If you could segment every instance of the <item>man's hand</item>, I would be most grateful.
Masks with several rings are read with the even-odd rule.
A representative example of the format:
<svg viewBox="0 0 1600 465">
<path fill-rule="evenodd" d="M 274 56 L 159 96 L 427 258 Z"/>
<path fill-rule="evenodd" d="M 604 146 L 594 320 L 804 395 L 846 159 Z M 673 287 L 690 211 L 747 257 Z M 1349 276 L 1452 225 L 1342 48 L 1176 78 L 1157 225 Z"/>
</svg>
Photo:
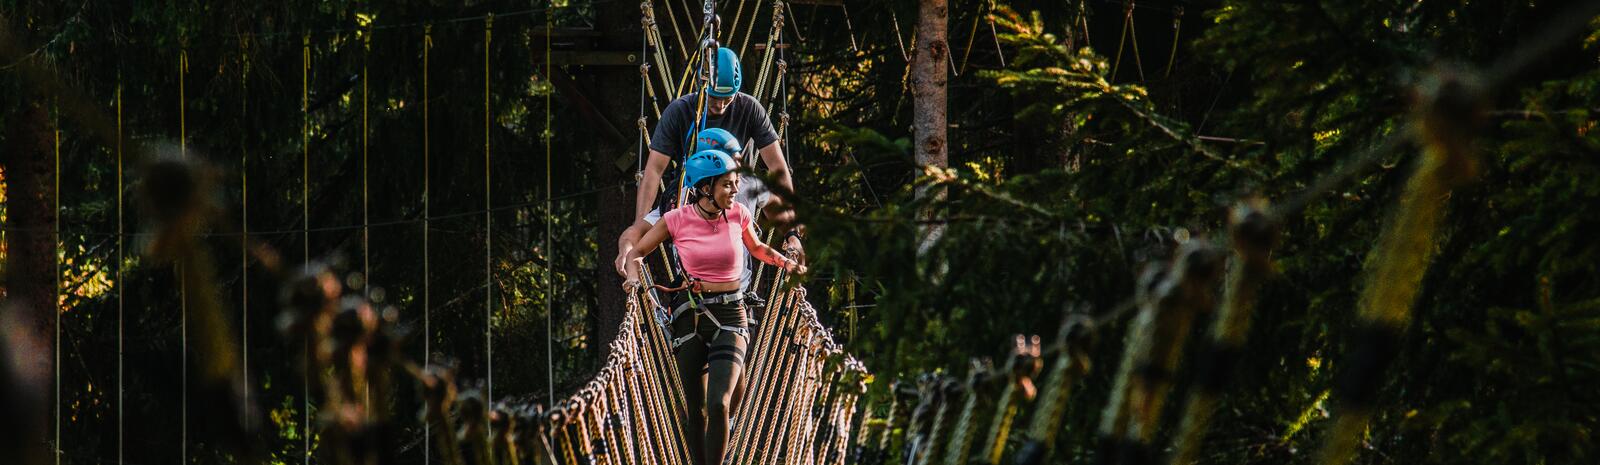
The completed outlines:
<svg viewBox="0 0 1600 465">
<path fill-rule="evenodd" d="M 631 244 L 624 244 L 619 247 L 619 252 L 614 261 L 614 268 L 619 275 L 626 277 L 626 257 L 631 251 L 633 247 Z"/>
</svg>

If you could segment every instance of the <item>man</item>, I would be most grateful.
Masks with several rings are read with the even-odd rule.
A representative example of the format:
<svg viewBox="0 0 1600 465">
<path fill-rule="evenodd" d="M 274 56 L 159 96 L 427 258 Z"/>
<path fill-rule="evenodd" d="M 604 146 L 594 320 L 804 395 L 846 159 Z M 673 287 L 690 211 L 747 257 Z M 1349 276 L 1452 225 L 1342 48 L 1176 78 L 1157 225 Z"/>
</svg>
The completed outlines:
<svg viewBox="0 0 1600 465">
<path fill-rule="evenodd" d="M 641 237 L 678 196 L 678 183 L 676 177 L 666 180 L 666 192 L 658 196 L 663 181 L 663 174 L 671 161 L 695 152 L 689 133 L 697 121 L 698 93 L 690 93 L 671 102 L 663 113 L 652 135 L 649 154 L 637 192 L 634 224 L 624 231 L 618 241 L 618 255 L 614 263 L 617 273 L 623 273 L 623 259 Z M 699 129 L 720 128 L 732 134 L 736 142 L 752 141 L 758 155 L 766 164 L 769 175 L 791 193 L 794 189 L 778 136 L 767 116 L 766 110 L 754 97 L 739 91 L 742 84 L 742 73 L 737 54 L 726 47 L 717 50 L 715 75 L 707 94 L 705 124 Z M 767 201 L 764 211 L 769 222 L 780 228 L 789 227 L 795 219 L 792 210 L 783 207 L 780 199 L 774 197 Z M 802 256 L 803 252 L 798 231 L 791 228 L 784 242 L 784 248 Z M 742 185 L 760 185 L 756 178 L 741 179 Z M 740 203 L 754 202 L 758 195 L 747 195 Z M 740 153 L 729 153 L 734 159 L 744 160 Z"/>
</svg>

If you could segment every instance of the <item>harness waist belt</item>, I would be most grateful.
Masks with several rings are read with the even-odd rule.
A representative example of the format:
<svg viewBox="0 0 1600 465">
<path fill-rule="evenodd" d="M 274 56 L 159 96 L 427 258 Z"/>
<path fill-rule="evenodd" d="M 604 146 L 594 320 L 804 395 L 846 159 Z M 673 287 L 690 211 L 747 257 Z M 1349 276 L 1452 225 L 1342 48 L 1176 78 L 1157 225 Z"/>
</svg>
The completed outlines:
<svg viewBox="0 0 1600 465">
<path fill-rule="evenodd" d="M 744 295 L 742 291 L 737 291 L 713 297 L 696 300 L 691 298 L 686 302 L 676 307 L 673 312 L 672 317 L 674 320 L 688 309 L 699 306 L 730 303 L 738 301 L 743 299 Z"/>
</svg>

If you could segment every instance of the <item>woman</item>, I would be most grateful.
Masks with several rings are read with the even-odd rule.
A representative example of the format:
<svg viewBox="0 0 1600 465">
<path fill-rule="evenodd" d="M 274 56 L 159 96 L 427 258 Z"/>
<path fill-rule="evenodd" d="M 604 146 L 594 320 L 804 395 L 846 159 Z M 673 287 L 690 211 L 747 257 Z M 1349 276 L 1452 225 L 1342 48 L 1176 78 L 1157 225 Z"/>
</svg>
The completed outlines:
<svg viewBox="0 0 1600 465">
<path fill-rule="evenodd" d="M 689 286 L 673 297 L 672 333 L 675 358 L 687 398 L 689 445 L 698 465 L 721 465 L 730 434 L 728 423 L 734 391 L 742 374 L 743 357 L 748 344 L 747 316 L 742 301 L 740 277 L 747 248 L 756 259 L 804 275 L 806 268 L 759 241 L 752 222 L 752 213 L 733 200 L 740 184 L 733 159 L 721 151 L 709 150 L 693 154 L 685 163 L 685 184 L 692 187 L 690 202 L 663 215 L 626 256 L 625 289 L 632 293 L 638 289 L 643 257 L 669 238 L 674 241 Z"/>
</svg>

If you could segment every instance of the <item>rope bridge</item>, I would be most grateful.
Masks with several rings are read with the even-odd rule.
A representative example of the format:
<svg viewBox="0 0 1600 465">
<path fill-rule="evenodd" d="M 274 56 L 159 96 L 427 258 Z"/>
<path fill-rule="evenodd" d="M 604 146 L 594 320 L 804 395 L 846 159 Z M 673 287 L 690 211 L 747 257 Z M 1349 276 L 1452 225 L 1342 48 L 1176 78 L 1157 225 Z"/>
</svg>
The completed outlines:
<svg viewBox="0 0 1600 465">
<path fill-rule="evenodd" d="M 819 322 L 814 308 L 806 300 L 805 288 L 783 289 L 780 277 L 768 286 L 769 318 L 753 328 L 750 366 L 743 383 L 747 390 L 735 413 L 730 456 L 734 464 L 807 463 L 845 463 L 860 396 L 865 392 L 867 371 L 860 362 L 846 354 Z M 685 399 L 669 344 L 666 309 L 654 291 L 633 294 L 618 338 L 612 342 L 606 364 L 586 386 L 544 412 L 543 451 L 530 451 L 540 459 L 562 464 L 598 463 L 663 465 L 692 463 L 685 440 Z"/>
</svg>

